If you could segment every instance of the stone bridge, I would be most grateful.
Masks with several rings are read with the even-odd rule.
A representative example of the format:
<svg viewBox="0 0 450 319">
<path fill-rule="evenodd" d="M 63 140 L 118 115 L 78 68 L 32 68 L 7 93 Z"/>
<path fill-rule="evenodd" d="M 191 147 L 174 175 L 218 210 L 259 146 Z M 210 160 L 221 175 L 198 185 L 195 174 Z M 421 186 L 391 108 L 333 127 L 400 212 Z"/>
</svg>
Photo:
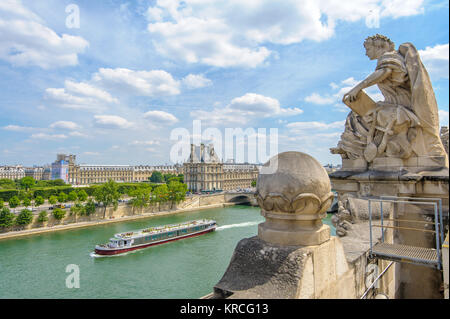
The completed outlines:
<svg viewBox="0 0 450 319">
<path fill-rule="evenodd" d="M 224 195 L 224 199 L 225 203 L 226 203 L 249 204 L 253 206 L 258 206 L 257 201 L 255 197 L 253 192 L 242 192 L 236 193 L 226 192 Z"/>
</svg>

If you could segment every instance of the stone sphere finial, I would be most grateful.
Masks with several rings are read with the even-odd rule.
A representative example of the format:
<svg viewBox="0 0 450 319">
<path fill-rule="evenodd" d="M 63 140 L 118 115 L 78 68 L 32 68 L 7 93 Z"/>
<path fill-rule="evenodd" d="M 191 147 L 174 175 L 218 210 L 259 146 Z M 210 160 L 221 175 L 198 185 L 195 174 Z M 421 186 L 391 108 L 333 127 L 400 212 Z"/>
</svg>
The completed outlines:
<svg viewBox="0 0 450 319">
<path fill-rule="evenodd" d="M 284 152 L 273 157 L 261 168 L 258 178 L 256 196 L 258 203 L 261 208 L 261 213 L 267 220 L 258 226 L 258 236 L 268 242 L 287 245 L 318 245 L 329 239 L 330 234 L 328 226 L 323 224 L 322 220 L 331 204 L 334 196 L 331 190 L 331 185 L 327 172 L 317 160 L 307 154 L 299 152 Z"/>
</svg>

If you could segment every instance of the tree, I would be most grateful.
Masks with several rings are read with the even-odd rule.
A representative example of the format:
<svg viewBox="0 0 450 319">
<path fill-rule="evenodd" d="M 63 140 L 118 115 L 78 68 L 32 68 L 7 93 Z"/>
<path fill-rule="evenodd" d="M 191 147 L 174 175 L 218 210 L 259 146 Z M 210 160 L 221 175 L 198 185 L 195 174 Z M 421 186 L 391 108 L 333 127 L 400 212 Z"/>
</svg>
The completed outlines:
<svg viewBox="0 0 450 319">
<path fill-rule="evenodd" d="M 82 215 L 83 215 L 85 211 L 85 207 L 78 201 L 70 208 L 71 215 L 74 215 L 75 217 L 75 224 L 77 221 L 77 216 Z"/>
<path fill-rule="evenodd" d="M 152 193 L 151 202 L 155 202 L 159 204 L 159 208 L 160 206 L 160 205 L 168 200 L 168 187 L 166 183 L 155 188 Z"/>
<path fill-rule="evenodd" d="M 25 197 L 22 202 L 22 205 L 25 207 L 27 207 L 31 205 L 31 201 L 30 198 L 26 197 Z"/>
<path fill-rule="evenodd" d="M 255 180 L 254 179 L 251 183 L 251 187 L 256 187 L 257 181 Z"/>
<path fill-rule="evenodd" d="M 57 180 L 47 181 L 50 186 L 66 186 L 65 182 L 63 181 L 65 180 L 59 179 L 55 179 Z"/>
<path fill-rule="evenodd" d="M 47 221 L 48 221 L 48 215 L 46 211 L 41 211 L 38 216 L 38 217 L 37 221 L 41 223 L 43 223 Z"/>
<path fill-rule="evenodd" d="M 59 208 L 57 208 L 53 210 L 53 214 L 54 218 L 60 221 L 61 220 L 65 217 L 66 213 L 66 211 Z"/>
<path fill-rule="evenodd" d="M 33 177 L 27 176 L 28 177 L 23 177 L 23 178 L 19 180 L 19 184 L 21 188 L 25 189 L 27 192 L 33 185 L 34 187 L 35 181 Z"/>
<path fill-rule="evenodd" d="M 3 207 L 0 211 L 0 228 L 6 229 L 14 225 L 14 221 L 15 217 L 14 213 L 10 212 L 10 211 L 7 207 Z"/>
<path fill-rule="evenodd" d="M 25 226 L 31 223 L 33 219 L 33 213 L 27 209 L 23 209 L 18 215 L 16 218 L 15 223 L 17 225 L 21 226 Z"/>
<path fill-rule="evenodd" d="M 116 210 L 118 206 L 118 201 L 121 195 L 118 191 L 118 186 L 116 182 L 110 179 L 108 182 L 98 187 L 94 194 L 95 199 L 99 204 L 101 203 L 104 207 L 104 212 L 103 217 L 105 220 L 106 214 L 106 210 L 108 206 L 113 206 L 114 210 Z"/>
<path fill-rule="evenodd" d="M 78 199 L 78 195 L 76 191 L 71 191 L 68 195 L 68 200 L 72 202 L 76 201 Z"/>
<path fill-rule="evenodd" d="M 51 197 L 50 195 L 48 202 L 49 200 L 49 203 L 53 205 L 57 203 L 58 202 L 58 198 L 54 195 L 52 195 Z"/>
<path fill-rule="evenodd" d="M 158 171 L 154 171 L 153 173 L 152 171 L 152 174 L 150 178 L 150 181 L 154 183 L 162 183 L 163 181 L 163 177 L 162 173 Z"/>
<path fill-rule="evenodd" d="M 3 199 L 0 199 L 0 208 L 1 210 L 4 206 L 4 202 Z"/>
<path fill-rule="evenodd" d="M 84 202 L 88 199 L 88 195 L 85 190 L 80 190 L 82 191 L 79 191 L 77 195 L 79 200 L 82 202 Z"/>
<path fill-rule="evenodd" d="M 84 207 L 85 211 L 85 214 L 88 216 L 95 213 L 96 209 L 96 207 L 95 202 L 91 199 L 89 199 L 86 203 Z"/>
<path fill-rule="evenodd" d="M 16 189 L 16 185 L 13 180 L 7 179 L 0 179 L 0 189 Z"/>
<path fill-rule="evenodd" d="M 35 206 L 38 207 L 44 204 L 45 201 L 43 197 L 41 196 L 37 196 L 34 201 Z"/>
<path fill-rule="evenodd" d="M 14 209 L 15 208 L 19 206 L 21 202 L 19 198 L 16 196 L 14 196 L 10 198 L 8 204 L 9 202 L 9 207 Z"/>
<path fill-rule="evenodd" d="M 138 209 L 142 210 L 142 208 L 147 207 L 150 200 L 150 189 L 142 187 L 138 188 L 138 189 L 130 191 L 129 196 L 133 197 L 130 202 L 133 208 L 133 215 L 134 213 L 134 209 L 136 208 L 140 208 Z"/>
<path fill-rule="evenodd" d="M 59 203 L 63 203 L 67 202 L 68 198 L 68 195 L 66 193 L 62 192 L 61 191 L 58 195 L 58 201 Z"/>
<path fill-rule="evenodd" d="M 187 189 L 187 185 L 179 182 L 180 181 L 170 181 L 168 185 L 168 199 L 172 202 L 172 206 L 173 208 L 173 203 L 178 203 L 184 200 L 186 196 Z"/>
</svg>

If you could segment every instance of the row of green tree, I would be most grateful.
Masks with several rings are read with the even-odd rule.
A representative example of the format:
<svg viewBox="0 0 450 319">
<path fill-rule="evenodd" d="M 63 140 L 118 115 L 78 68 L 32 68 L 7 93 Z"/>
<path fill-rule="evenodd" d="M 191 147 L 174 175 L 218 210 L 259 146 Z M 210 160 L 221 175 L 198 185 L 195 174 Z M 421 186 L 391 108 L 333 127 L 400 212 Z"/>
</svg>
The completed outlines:
<svg viewBox="0 0 450 319">
<path fill-rule="evenodd" d="M 184 183 L 184 175 L 182 174 L 173 174 L 169 173 L 163 174 L 162 173 L 158 171 L 154 171 L 149 179 L 151 183 L 165 183 L 167 184 L 173 181 L 177 181 L 181 183 Z"/>
<path fill-rule="evenodd" d="M 77 216 L 89 215 L 93 214 L 98 206 L 103 207 L 103 218 L 106 218 L 106 211 L 108 207 L 112 207 L 115 211 L 118 207 L 119 201 L 123 195 L 120 191 L 120 185 L 112 180 L 106 183 L 97 187 L 91 199 L 84 189 L 70 192 L 68 195 L 62 192 L 57 196 L 52 196 L 48 199 L 51 204 L 62 203 L 69 201 L 75 202 L 70 208 L 70 214 L 74 216 L 76 222 Z M 185 199 L 187 190 L 187 185 L 176 180 L 172 180 L 167 184 L 158 185 L 142 184 L 138 187 L 129 190 L 127 195 L 131 197 L 129 203 L 133 208 L 133 214 L 135 209 L 142 209 L 150 205 L 155 204 L 159 205 L 170 202 L 172 208 L 175 203 L 179 203 Z M 4 202 L 0 199 L 0 228 L 7 228 L 16 225 L 26 225 L 32 222 L 33 216 L 32 212 L 28 209 L 24 209 L 14 218 L 15 214 L 11 212 L 9 208 L 4 207 Z M 28 196 L 21 200 L 15 195 L 8 202 L 10 208 L 14 208 L 22 205 L 27 207 L 32 204 L 36 207 L 40 206 L 46 201 L 41 196 L 36 197 L 32 203 Z M 55 219 L 60 220 L 64 218 L 67 211 L 56 207 L 52 212 Z M 38 222 L 44 222 L 48 220 L 46 211 L 39 212 Z"/>
<path fill-rule="evenodd" d="M 41 196 L 38 196 L 34 199 L 30 193 L 22 192 L 12 197 L 8 200 L 8 204 L 10 208 L 15 208 L 21 206 L 26 207 L 38 207 L 44 204 L 46 199 Z M 53 195 L 48 198 L 48 202 L 53 205 L 57 203 L 62 203 L 79 201 L 84 202 L 88 199 L 88 195 L 85 190 L 82 189 L 77 191 L 73 190 L 68 194 L 61 192 L 57 195 Z M 4 207 L 4 201 L 0 198 L 0 208 Z"/>
<path fill-rule="evenodd" d="M 16 226 L 23 227 L 32 223 L 34 216 L 30 210 L 26 209 L 21 210 L 17 215 L 10 211 L 10 209 L 6 207 L 2 207 L 0 210 L 0 229 L 7 229 L 11 227 Z M 95 213 L 96 208 L 96 204 L 93 200 L 89 200 L 83 205 L 80 201 L 70 208 L 70 215 L 74 215 L 76 223 L 77 216 L 89 215 Z M 59 208 L 55 208 L 52 212 L 54 218 L 59 221 L 63 219 L 66 215 L 67 211 Z M 42 224 L 48 220 L 48 215 L 47 211 L 41 211 L 38 216 L 37 222 Z"/>
<path fill-rule="evenodd" d="M 51 180 L 36 180 L 33 178 L 28 176 L 20 179 L 13 180 L 9 179 L 0 179 L 0 189 L 8 189 L 10 190 L 15 189 L 19 190 L 20 189 L 28 190 L 32 188 L 43 187 L 66 186 L 65 182 L 61 179 Z"/>
<path fill-rule="evenodd" d="M 31 199 L 36 198 L 39 196 L 43 197 L 44 199 L 48 199 L 52 196 L 58 196 L 62 191 L 68 195 L 73 191 L 79 192 L 80 188 L 76 187 L 72 187 L 70 184 L 65 186 L 39 187 L 28 188 L 28 190 L 24 189 L 0 189 L 0 199 L 6 202 L 12 197 L 15 196 L 19 197 L 19 199 L 23 200 L 23 198 L 28 197 Z M 159 185 L 155 183 L 144 182 L 139 183 L 118 183 L 118 189 L 121 194 L 127 194 L 131 191 L 144 186 L 149 187 L 147 186 L 155 187 Z M 97 188 L 102 186 L 97 184 L 95 185 L 91 185 L 87 187 L 83 187 L 83 189 L 89 196 L 93 196 Z"/>
</svg>

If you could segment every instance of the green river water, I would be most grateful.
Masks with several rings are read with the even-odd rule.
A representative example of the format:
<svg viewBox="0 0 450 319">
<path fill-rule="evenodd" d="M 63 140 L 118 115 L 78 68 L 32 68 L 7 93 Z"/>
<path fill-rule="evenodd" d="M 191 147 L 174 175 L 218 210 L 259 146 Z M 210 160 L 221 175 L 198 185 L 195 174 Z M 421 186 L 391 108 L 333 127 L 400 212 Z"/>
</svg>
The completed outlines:
<svg viewBox="0 0 450 319">
<path fill-rule="evenodd" d="M 204 210 L 138 220 L 56 232 L 0 241 L 0 298 L 198 298 L 211 292 L 215 284 L 220 280 L 228 265 L 235 247 L 240 239 L 257 235 L 257 224 L 263 221 L 259 207 L 238 206 Z M 151 225 L 164 225 L 203 218 L 214 219 L 218 225 L 217 231 L 200 236 L 164 244 L 113 257 L 91 257 L 95 244 L 107 242 L 115 233 L 145 228 Z M 73 263 L 79 267 L 80 288 L 66 288 L 66 279 L 72 272 L 66 273 L 66 266 Z M 331 225 L 330 214 L 323 222 Z M 332 235 L 336 234 L 332 226 Z"/>
</svg>

